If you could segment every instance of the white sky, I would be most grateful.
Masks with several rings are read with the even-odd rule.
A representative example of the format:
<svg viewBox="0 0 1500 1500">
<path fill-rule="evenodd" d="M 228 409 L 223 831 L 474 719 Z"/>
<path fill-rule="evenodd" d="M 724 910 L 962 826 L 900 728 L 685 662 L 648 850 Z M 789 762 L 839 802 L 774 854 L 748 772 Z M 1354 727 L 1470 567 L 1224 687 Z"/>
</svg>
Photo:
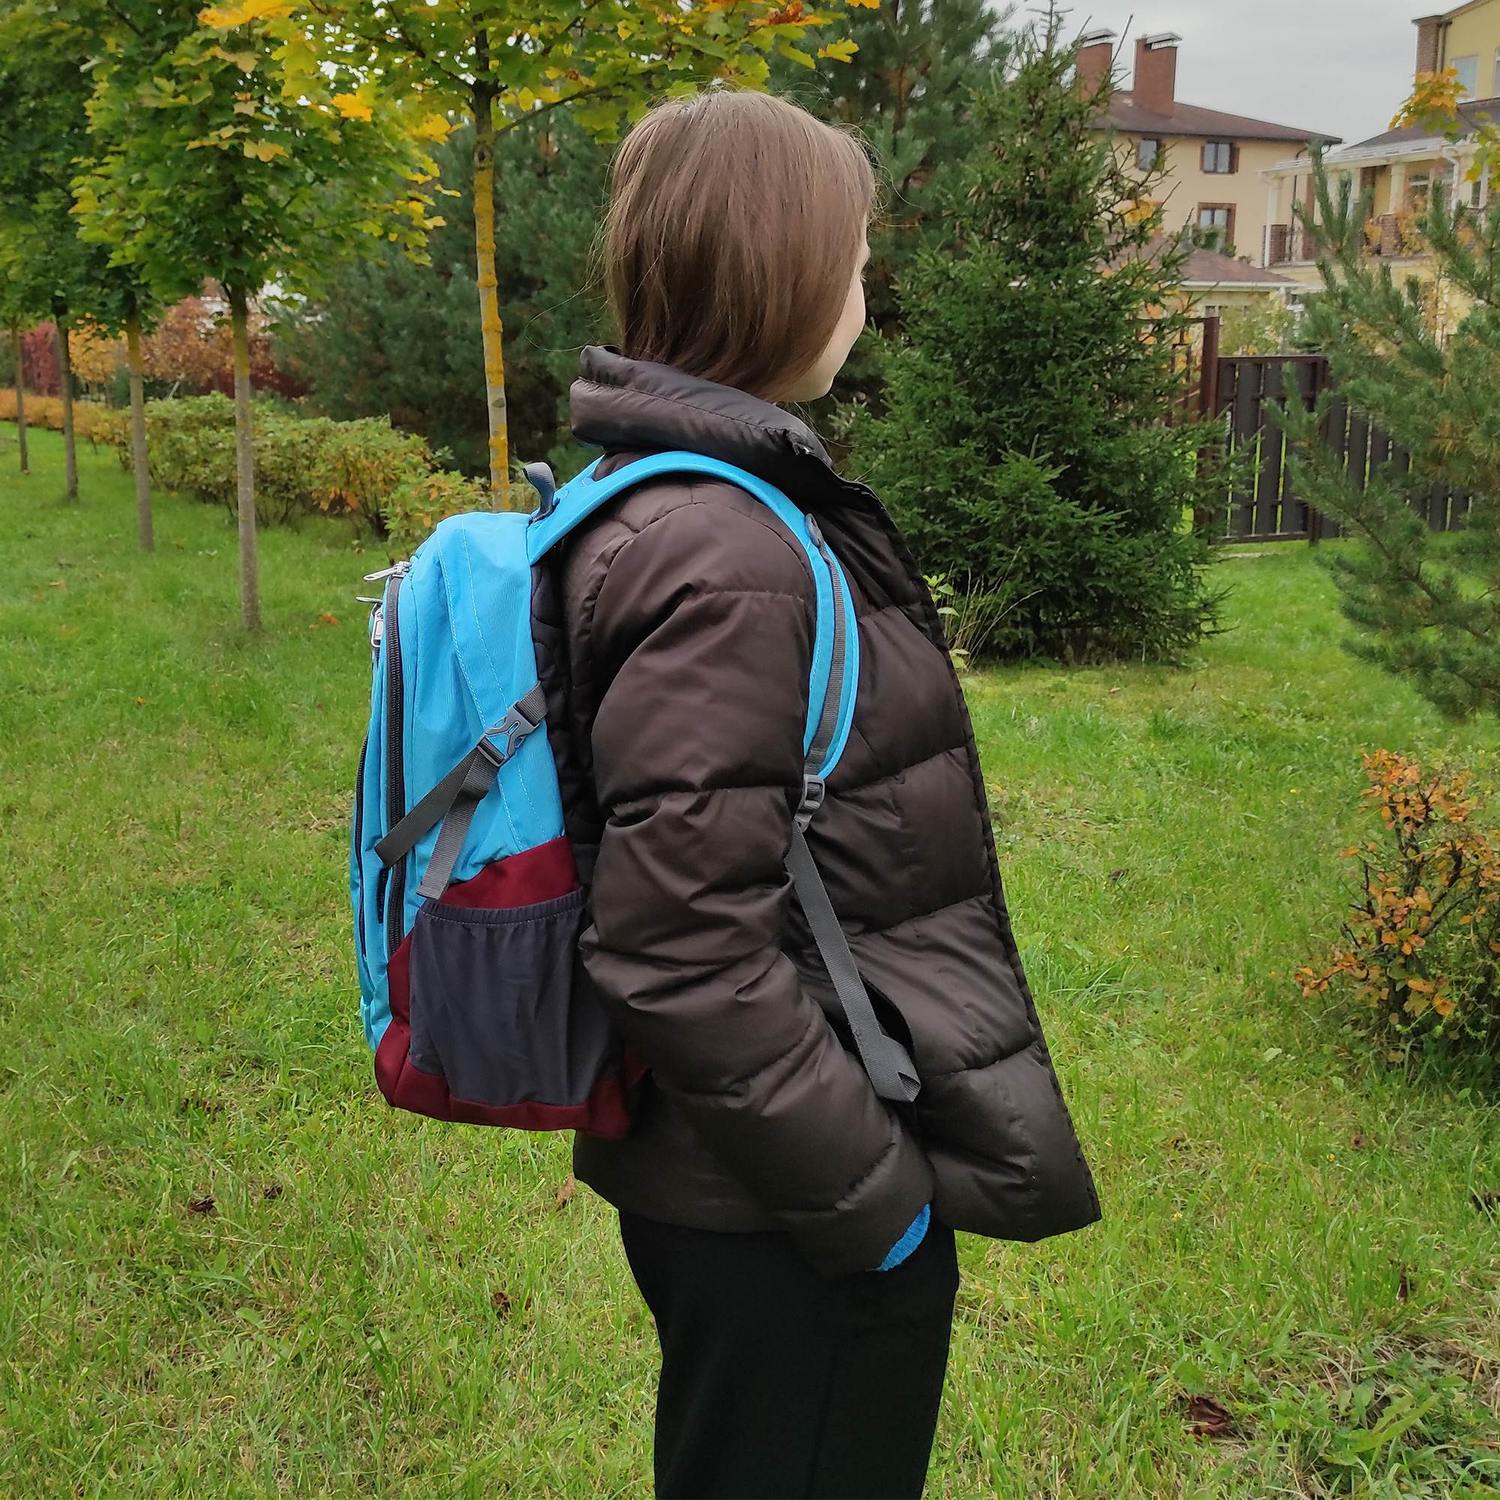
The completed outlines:
<svg viewBox="0 0 1500 1500">
<path fill-rule="evenodd" d="M 1409 93 L 1415 62 L 1416 31 L 1411 18 L 1447 10 L 1456 0 L 1282 0 L 1067 0 L 1070 31 L 1107 26 L 1125 39 L 1118 56 L 1128 85 L 1136 35 L 1168 31 L 1180 33 L 1176 95 L 1185 102 L 1341 136 L 1347 144 L 1383 131 Z M 1020 0 L 1017 17 L 1037 8 L 1037 0 Z"/>
</svg>

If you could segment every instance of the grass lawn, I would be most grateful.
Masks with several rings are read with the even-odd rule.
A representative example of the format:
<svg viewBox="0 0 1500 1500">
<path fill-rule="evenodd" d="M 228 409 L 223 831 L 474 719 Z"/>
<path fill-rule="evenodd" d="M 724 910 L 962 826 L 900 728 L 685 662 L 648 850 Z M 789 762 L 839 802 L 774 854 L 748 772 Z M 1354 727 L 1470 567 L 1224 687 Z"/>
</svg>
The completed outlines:
<svg viewBox="0 0 1500 1500">
<path fill-rule="evenodd" d="M 61 504 L 61 439 L 33 432 L 33 475 L 17 477 L 14 427 L 0 426 L 0 816 L 10 896 L 0 907 L 0 1011 L 8 1041 L 0 1071 L 0 1495 L 646 1496 L 655 1343 L 606 1206 L 585 1188 L 567 1196 L 569 1138 L 432 1125 L 388 1110 L 376 1093 L 357 1015 L 346 897 L 346 822 L 369 685 L 359 575 L 384 560 L 342 523 L 320 522 L 262 535 L 264 638 L 238 632 L 233 529 L 222 511 L 167 496 L 157 503 L 157 555 L 137 554 L 129 479 L 109 454 L 81 453 L 82 505 Z M 1500 1494 L 1500 1225 L 1472 1196 L 1500 1189 L 1500 1110 L 1435 1078 L 1410 1083 L 1343 1023 L 1300 1000 L 1290 972 L 1328 932 L 1344 891 L 1336 850 L 1357 836 L 1361 746 L 1493 754 L 1500 730 L 1443 725 L 1410 691 L 1342 653 L 1329 587 L 1303 545 L 1226 555 L 1230 624 L 1191 669 L 1021 670 L 976 675 L 970 688 L 1017 926 L 1107 1216 L 1088 1232 L 1031 1247 L 960 1237 L 964 1277 L 947 1391 L 927 1494 L 933 1497 L 1472 1496 Z M 1195 1434 L 1193 1397 L 1223 1403 L 1228 1432 Z"/>
</svg>

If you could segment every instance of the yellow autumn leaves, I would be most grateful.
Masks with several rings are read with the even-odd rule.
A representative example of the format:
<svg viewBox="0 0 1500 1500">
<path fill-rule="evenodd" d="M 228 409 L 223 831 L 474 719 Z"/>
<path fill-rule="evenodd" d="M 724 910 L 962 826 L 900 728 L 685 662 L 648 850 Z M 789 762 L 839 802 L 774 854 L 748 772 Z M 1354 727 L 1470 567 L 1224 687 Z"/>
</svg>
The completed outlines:
<svg viewBox="0 0 1500 1500">
<path fill-rule="evenodd" d="M 1388 836 L 1386 843 L 1371 841 L 1341 849 L 1341 857 L 1360 863 L 1360 889 L 1345 921 L 1343 939 L 1318 963 L 1300 968 L 1295 976 L 1306 997 L 1326 993 L 1334 983 L 1379 1014 L 1392 1029 L 1403 1034 L 1433 1029 L 1447 1035 L 1485 1035 L 1497 1002 L 1494 978 L 1500 953 L 1500 840 L 1476 823 L 1477 801 L 1469 773 L 1461 770 L 1426 770 L 1412 758 L 1382 748 L 1363 757 L 1367 784 L 1362 800 L 1377 814 Z"/>
<path fill-rule="evenodd" d="M 240 0 L 237 4 L 226 6 L 209 6 L 199 12 L 198 18 L 201 23 L 214 29 L 229 29 L 258 21 L 285 19 L 293 13 L 295 7 L 291 0 Z"/>
</svg>

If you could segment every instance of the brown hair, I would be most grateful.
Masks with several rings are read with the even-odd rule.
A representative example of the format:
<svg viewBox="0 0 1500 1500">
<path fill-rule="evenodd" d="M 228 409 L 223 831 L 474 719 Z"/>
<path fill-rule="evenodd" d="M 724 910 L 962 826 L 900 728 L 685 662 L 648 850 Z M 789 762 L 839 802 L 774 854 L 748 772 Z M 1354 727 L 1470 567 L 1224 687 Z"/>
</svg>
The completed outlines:
<svg viewBox="0 0 1500 1500">
<path fill-rule="evenodd" d="M 661 363 L 771 399 L 814 364 L 836 328 L 875 200 L 875 180 L 868 157 L 853 133 L 820 122 L 799 106 L 767 94 L 713 87 L 693 96 L 660 103 L 631 130 L 614 159 L 602 247 L 606 288 L 624 355 Z"/>
</svg>

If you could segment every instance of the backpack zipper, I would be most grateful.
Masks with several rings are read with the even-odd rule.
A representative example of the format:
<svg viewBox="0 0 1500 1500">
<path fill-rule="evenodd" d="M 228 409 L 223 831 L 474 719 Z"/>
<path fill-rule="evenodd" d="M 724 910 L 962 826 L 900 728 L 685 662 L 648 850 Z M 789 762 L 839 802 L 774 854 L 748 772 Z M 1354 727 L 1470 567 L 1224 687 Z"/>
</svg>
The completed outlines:
<svg viewBox="0 0 1500 1500">
<path fill-rule="evenodd" d="M 400 587 L 406 571 L 405 564 L 398 564 L 389 573 L 386 608 L 382 610 L 383 648 L 386 653 L 387 829 L 393 828 L 406 813 L 403 747 L 404 704 L 398 604 Z M 387 884 L 385 912 L 388 961 L 400 944 L 404 907 L 406 859 L 395 862 Z"/>
<path fill-rule="evenodd" d="M 368 748 L 368 735 L 362 742 L 357 775 L 355 793 L 353 842 L 356 859 L 363 860 L 363 846 L 364 781 Z M 362 889 L 356 907 L 356 930 L 358 949 L 361 960 L 365 959 L 367 951 L 365 924 L 365 903 Z"/>
</svg>

